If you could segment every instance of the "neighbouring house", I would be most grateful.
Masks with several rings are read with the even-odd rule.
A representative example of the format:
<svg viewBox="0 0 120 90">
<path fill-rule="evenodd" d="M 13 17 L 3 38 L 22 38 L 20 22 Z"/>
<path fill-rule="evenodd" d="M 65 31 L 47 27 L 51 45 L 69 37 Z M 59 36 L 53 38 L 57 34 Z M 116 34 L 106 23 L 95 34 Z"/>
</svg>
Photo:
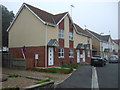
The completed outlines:
<svg viewBox="0 0 120 90">
<path fill-rule="evenodd" d="M 31 68 L 32 67 L 43 67 L 58 66 L 66 64 L 80 63 L 83 62 L 90 62 L 91 55 L 92 55 L 91 51 L 92 47 L 92 42 L 91 38 L 88 33 L 77 25 L 73 23 L 73 22 L 68 12 L 57 14 L 54 15 L 45 11 L 39 9 L 35 7 L 25 3 L 23 3 L 16 16 L 16 17 L 10 26 L 7 31 L 9 32 L 9 50 L 13 57 L 16 58 L 25 58 L 26 61 L 28 66 Z"/>
<path fill-rule="evenodd" d="M 101 53 L 101 35 L 98 34 L 90 30 L 86 29 L 85 29 L 88 33 L 92 35 L 92 53 L 93 57 L 95 55 L 100 55 Z"/>
<path fill-rule="evenodd" d="M 118 49 L 119 41 L 120 40 L 116 39 L 111 41 L 114 41 L 112 42 L 113 44 L 113 54 L 114 54 L 118 55 L 119 47 Z"/>
<path fill-rule="evenodd" d="M 110 35 L 102 35 L 102 33 L 100 34 L 97 33 L 87 29 L 85 30 L 90 33 L 92 36 L 92 55 L 101 55 L 107 58 L 112 54 L 112 48 L 113 50 L 112 45 L 112 40 Z"/>
</svg>

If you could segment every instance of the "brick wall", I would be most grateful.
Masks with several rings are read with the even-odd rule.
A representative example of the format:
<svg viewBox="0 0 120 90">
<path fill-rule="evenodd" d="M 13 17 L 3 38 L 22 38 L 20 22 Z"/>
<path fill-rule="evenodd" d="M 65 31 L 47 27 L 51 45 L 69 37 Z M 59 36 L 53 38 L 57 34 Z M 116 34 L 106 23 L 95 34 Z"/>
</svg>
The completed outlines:
<svg viewBox="0 0 120 90">
<path fill-rule="evenodd" d="M 25 48 L 25 56 L 28 64 L 29 62 L 31 63 L 32 62 L 34 63 L 34 66 L 35 66 L 35 54 L 38 54 L 39 56 L 38 60 L 37 61 L 38 61 L 37 66 L 44 67 L 45 66 L 45 61 L 44 60 L 45 60 L 45 47 L 44 46 L 41 46 L 41 47 L 27 47 Z M 10 48 L 10 52 L 12 55 L 13 58 L 23 58 L 22 52 L 20 47 L 19 48 Z M 32 61 L 30 61 L 31 59 Z M 30 65 L 32 65 L 30 64 Z M 33 61 L 34 61 L 34 62 Z"/>
</svg>

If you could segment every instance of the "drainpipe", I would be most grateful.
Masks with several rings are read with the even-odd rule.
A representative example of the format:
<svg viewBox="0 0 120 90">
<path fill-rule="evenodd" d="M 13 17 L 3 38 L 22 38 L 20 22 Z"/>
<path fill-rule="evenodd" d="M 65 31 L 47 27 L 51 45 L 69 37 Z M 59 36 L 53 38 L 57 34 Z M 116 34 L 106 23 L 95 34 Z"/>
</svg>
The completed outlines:
<svg viewBox="0 0 120 90">
<path fill-rule="evenodd" d="M 47 29 L 48 23 L 46 21 L 46 25 L 45 23 L 46 27 L 45 32 L 45 67 L 47 67 L 47 33 L 48 27 Z"/>
</svg>

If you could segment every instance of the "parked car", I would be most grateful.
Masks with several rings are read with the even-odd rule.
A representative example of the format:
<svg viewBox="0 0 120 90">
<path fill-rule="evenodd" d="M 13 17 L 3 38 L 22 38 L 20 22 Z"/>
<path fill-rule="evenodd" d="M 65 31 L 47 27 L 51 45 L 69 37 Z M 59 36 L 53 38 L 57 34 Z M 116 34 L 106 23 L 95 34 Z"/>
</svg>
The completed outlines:
<svg viewBox="0 0 120 90">
<path fill-rule="evenodd" d="M 111 55 L 109 58 L 109 63 L 119 63 L 120 61 L 117 55 Z"/>
<path fill-rule="evenodd" d="M 96 65 L 105 66 L 107 62 L 107 60 L 105 58 L 99 55 L 96 55 L 92 57 L 91 60 L 91 64 L 90 62 L 91 66 L 98 66 Z"/>
</svg>

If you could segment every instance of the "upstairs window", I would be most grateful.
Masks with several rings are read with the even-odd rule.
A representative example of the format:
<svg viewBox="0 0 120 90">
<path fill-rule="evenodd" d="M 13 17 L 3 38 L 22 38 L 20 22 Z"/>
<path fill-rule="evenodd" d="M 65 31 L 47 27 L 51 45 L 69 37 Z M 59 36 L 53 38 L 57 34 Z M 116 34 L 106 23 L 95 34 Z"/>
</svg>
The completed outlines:
<svg viewBox="0 0 120 90">
<path fill-rule="evenodd" d="M 73 33 L 74 32 L 69 32 L 69 40 L 74 40 Z"/>
<path fill-rule="evenodd" d="M 64 58 L 64 49 L 62 48 L 61 47 L 58 51 L 58 57 L 60 58 Z"/>
<path fill-rule="evenodd" d="M 58 34 L 59 38 L 62 38 L 63 40 L 64 36 L 64 30 L 63 29 L 59 29 Z"/>
<path fill-rule="evenodd" d="M 74 50 L 73 49 L 69 49 L 69 58 L 74 58 Z"/>
</svg>

